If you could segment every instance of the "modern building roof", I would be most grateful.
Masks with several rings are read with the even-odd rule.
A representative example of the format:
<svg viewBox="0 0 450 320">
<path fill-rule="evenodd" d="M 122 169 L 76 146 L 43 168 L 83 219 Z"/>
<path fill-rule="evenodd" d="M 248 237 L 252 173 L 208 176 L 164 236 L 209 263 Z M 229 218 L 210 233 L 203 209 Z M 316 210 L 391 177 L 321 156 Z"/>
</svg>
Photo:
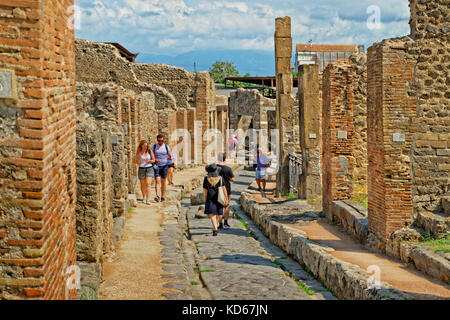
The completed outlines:
<svg viewBox="0 0 450 320">
<path fill-rule="evenodd" d="M 116 47 L 121 55 L 123 57 L 129 61 L 134 63 L 135 62 L 135 58 L 140 54 L 138 53 L 134 54 L 129 51 L 124 47 L 121 44 L 117 43 L 109 42 L 105 42 L 108 44 L 110 44 Z"/>
<path fill-rule="evenodd" d="M 358 52 L 358 47 L 355 45 L 349 45 L 329 44 L 297 44 L 297 52 Z"/>
<path fill-rule="evenodd" d="M 251 84 L 261 85 L 263 87 L 274 88 L 276 85 L 276 77 L 272 76 L 267 76 L 269 77 L 229 77 L 224 79 L 225 85 L 228 81 L 235 82 L 241 82 Z M 298 78 L 294 77 L 293 80 L 293 85 L 294 87 L 298 87 Z"/>
</svg>

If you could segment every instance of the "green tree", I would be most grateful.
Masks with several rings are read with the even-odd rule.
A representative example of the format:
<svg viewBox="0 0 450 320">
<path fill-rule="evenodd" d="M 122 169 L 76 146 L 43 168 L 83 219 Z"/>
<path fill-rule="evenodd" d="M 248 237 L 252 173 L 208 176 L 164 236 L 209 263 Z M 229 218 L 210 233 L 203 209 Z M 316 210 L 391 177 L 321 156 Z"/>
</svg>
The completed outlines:
<svg viewBox="0 0 450 320">
<path fill-rule="evenodd" d="M 209 68 L 209 73 L 216 83 L 222 83 L 226 77 L 235 77 L 239 76 L 239 73 L 233 63 L 227 62 L 217 61 Z"/>
</svg>

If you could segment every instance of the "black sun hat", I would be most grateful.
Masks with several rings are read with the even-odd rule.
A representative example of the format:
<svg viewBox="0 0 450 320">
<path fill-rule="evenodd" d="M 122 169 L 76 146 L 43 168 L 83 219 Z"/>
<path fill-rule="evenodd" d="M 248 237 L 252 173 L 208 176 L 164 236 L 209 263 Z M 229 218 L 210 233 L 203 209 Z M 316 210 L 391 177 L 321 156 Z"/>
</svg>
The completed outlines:
<svg viewBox="0 0 450 320">
<path fill-rule="evenodd" d="M 211 165 L 207 165 L 206 168 L 205 168 L 208 173 L 208 177 L 218 177 L 220 173 L 221 169 L 220 167 L 219 167 L 215 164 L 209 164 Z"/>
</svg>

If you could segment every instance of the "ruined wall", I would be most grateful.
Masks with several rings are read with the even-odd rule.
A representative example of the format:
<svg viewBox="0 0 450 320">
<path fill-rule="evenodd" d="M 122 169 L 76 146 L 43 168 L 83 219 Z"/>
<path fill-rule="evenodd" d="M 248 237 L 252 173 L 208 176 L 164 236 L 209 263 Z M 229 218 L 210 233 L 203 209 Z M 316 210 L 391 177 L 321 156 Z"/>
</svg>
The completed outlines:
<svg viewBox="0 0 450 320">
<path fill-rule="evenodd" d="M 133 91 L 121 89 L 113 84 L 101 86 L 93 84 L 77 82 L 77 113 L 78 117 L 77 128 L 77 189 L 78 193 L 76 213 L 77 229 L 77 255 L 78 265 L 81 269 L 82 279 L 88 278 L 94 283 L 86 285 L 97 291 L 103 272 L 103 262 L 106 256 L 114 253 L 116 242 L 121 238 L 125 222 L 125 216 L 128 210 L 128 194 L 138 181 L 131 179 L 136 166 L 132 163 L 135 150 L 131 150 L 133 146 L 133 128 L 131 120 L 132 110 L 131 106 L 133 102 L 129 94 Z"/>
<path fill-rule="evenodd" d="M 132 70 L 138 79 L 145 83 L 149 83 L 157 85 L 167 90 L 171 94 L 173 95 L 176 101 L 177 108 L 184 108 L 193 107 L 195 104 L 193 96 L 195 90 L 194 75 L 181 68 L 172 66 L 157 64 L 147 64 L 138 63 L 134 64 L 131 64 Z"/>
<path fill-rule="evenodd" d="M 419 225 L 436 237 L 443 237 L 450 232 L 450 217 L 445 217 L 443 204 L 445 200 L 450 198 L 450 91 L 450 78 L 448 72 L 450 65 L 450 26 L 448 18 L 450 13 L 449 1 L 444 0 L 432 1 L 434 2 L 416 1 L 411 1 L 411 32 L 416 42 L 407 44 L 407 53 L 414 56 L 416 62 L 413 86 L 417 100 L 416 116 L 413 120 L 414 133 L 411 154 L 411 162 L 413 203 L 414 217 Z"/>
<path fill-rule="evenodd" d="M 117 49 L 112 45 L 94 42 L 86 40 L 76 39 L 75 45 L 76 53 L 76 74 L 78 82 L 96 83 L 99 84 L 114 83 L 127 89 L 131 89 L 137 92 L 148 91 L 153 93 L 155 97 L 155 108 L 160 110 L 169 109 L 175 110 L 177 107 L 177 99 L 167 90 L 150 82 L 144 82 L 138 79 L 133 69 L 133 64 L 121 57 Z"/>
<path fill-rule="evenodd" d="M 367 57 L 365 53 L 357 53 L 359 54 L 354 54 L 349 57 L 349 63 L 351 67 L 351 72 L 353 96 L 353 114 L 354 136 L 354 145 L 353 154 L 355 159 L 354 182 L 356 186 L 366 188 L 367 184 L 367 167 L 368 163 L 367 158 Z"/>
<path fill-rule="evenodd" d="M 101 265 L 103 261 L 103 255 L 111 252 L 113 248 L 113 223 L 112 214 L 113 208 L 111 152 L 111 143 L 110 138 L 107 132 L 103 132 L 97 125 L 94 119 L 88 117 L 86 113 L 78 117 L 77 126 L 77 244 L 77 261 L 84 261 L 93 262 Z"/>
<path fill-rule="evenodd" d="M 323 151 L 322 183 L 323 187 L 323 206 L 324 212 L 332 221 L 332 201 L 339 200 L 347 200 L 352 198 L 353 194 L 353 172 L 355 164 L 354 149 L 354 138 L 355 134 L 353 108 L 353 90 L 352 67 L 349 60 L 337 60 L 327 66 L 323 73 L 322 139 Z"/>
<path fill-rule="evenodd" d="M 442 201 L 449 196 L 449 176 L 448 135 L 450 123 L 448 109 L 450 95 L 448 87 L 448 81 L 449 35 L 450 29 L 446 20 L 449 13 L 448 1 L 410 1 L 411 13 L 411 37 L 384 40 L 369 49 L 368 60 L 368 93 L 369 207 L 369 230 L 377 237 L 372 241 L 379 249 L 384 250 L 386 239 L 394 231 L 410 224 L 415 220 L 420 225 L 420 215 L 426 215 L 435 221 L 445 219 L 440 216 L 444 212 Z"/>
<path fill-rule="evenodd" d="M 67 288 L 67 279 L 71 274 L 68 268 L 75 265 L 76 256 L 75 235 L 75 204 L 76 200 L 75 169 L 76 136 L 75 129 L 75 86 L 74 31 L 66 26 L 71 21 L 69 15 L 73 1 L 67 0 L 60 1 L 37 0 L 33 1 L 1 1 L 0 38 L 2 45 L 0 60 L 0 293 L 2 299 L 30 298 L 47 299 L 74 299 L 77 291 Z"/>
<path fill-rule="evenodd" d="M 253 119 L 253 128 L 256 129 L 267 128 L 267 111 L 276 111 L 276 100 L 266 98 L 260 94 L 258 90 L 247 90 L 239 87 L 236 91 L 231 92 L 229 105 L 230 119 L 230 129 L 236 130 L 239 129 L 238 125 L 241 116 L 251 116 Z"/>
</svg>

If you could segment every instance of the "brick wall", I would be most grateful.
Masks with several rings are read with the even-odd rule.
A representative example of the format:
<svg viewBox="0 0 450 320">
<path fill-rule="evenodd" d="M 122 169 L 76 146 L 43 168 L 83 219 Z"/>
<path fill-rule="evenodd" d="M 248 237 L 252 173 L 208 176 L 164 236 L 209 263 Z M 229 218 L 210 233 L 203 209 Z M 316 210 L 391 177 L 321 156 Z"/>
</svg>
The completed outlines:
<svg viewBox="0 0 450 320">
<path fill-rule="evenodd" d="M 374 244 L 381 250 L 385 250 L 385 243 L 392 232 L 409 225 L 412 217 L 412 181 L 410 169 L 410 154 L 413 137 L 412 119 L 416 116 L 416 97 L 408 94 L 407 89 L 411 84 L 415 60 L 409 59 L 404 49 L 404 42 L 409 39 L 397 40 L 388 40 L 373 45 L 368 52 L 368 159 L 369 163 L 368 174 L 369 209 L 369 231 L 375 235 L 380 244 Z"/>
<path fill-rule="evenodd" d="M 323 143 L 323 165 L 322 169 L 323 203 L 324 212 L 330 219 L 332 210 L 331 205 L 332 201 L 337 200 L 349 200 L 353 195 L 353 172 L 355 164 L 354 147 L 355 132 L 353 117 L 353 91 L 352 68 L 349 60 L 338 60 L 327 66 L 323 73 L 322 139 Z"/>
<path fill-rule="evenodd" d="M 74 62 L 74 31 L 66 27 L 73 1 L 65 0 L 60 1 L 36 0 L 32 1 L 2 1 L 0 22 L 2 50 L 0 57 L 0 69 L 13 77 L 13 82 L 16 92 L 11 99 L 0 98 L 0 244 L 0 294 L 2 298 L 11 299 L 19 298 L 72 299 L 76 298 L 76 290 L 69 290 L 66 286 L 68 266 L 75 265 L 76 256 L 75 235 L 75 205 L 76 199 L 75 176 L 75 85 Z"/>
</svg>

